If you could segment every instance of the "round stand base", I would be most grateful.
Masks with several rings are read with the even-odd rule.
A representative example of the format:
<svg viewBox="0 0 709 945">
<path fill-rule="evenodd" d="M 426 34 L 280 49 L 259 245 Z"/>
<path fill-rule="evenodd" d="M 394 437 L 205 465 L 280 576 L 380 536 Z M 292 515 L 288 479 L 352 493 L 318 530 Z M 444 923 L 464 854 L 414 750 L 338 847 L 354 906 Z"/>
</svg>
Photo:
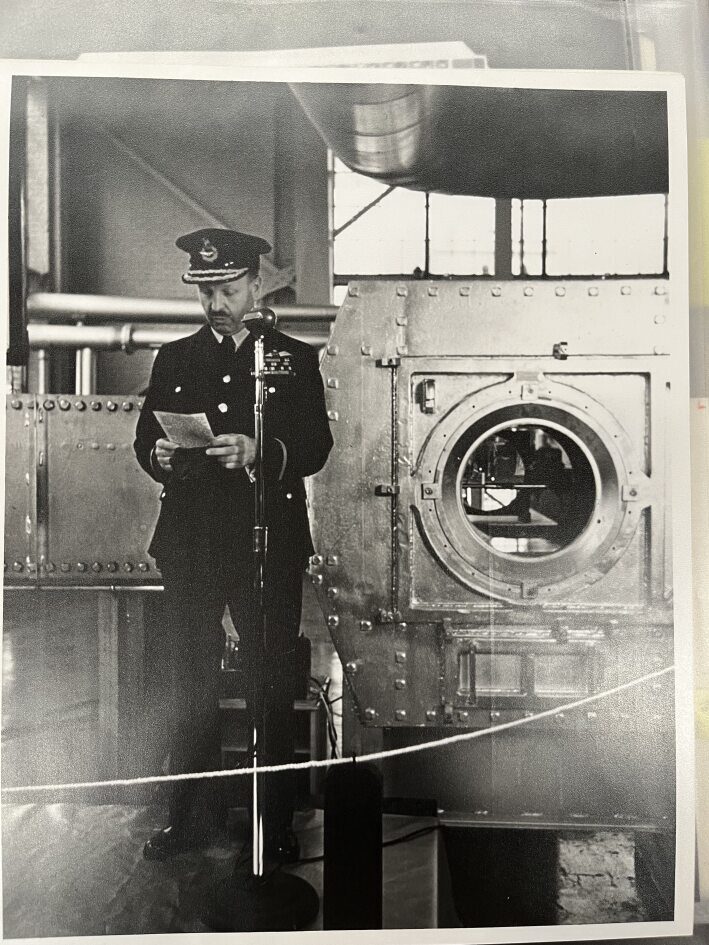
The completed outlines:
<svg viewBox="0 0 709 945">
<path fill-rule="evenodd" d="M 232 931 L 236 932 L 265 931 L 277 932 L 303 930 L 313 923 L 319 912 L 319 898 L 317 892 L 306 880 L 278 869 L 262 878 L 255 877 L 247 870 L 239 866 L 232 876 L 221 881 L 213 891 L 206 922 L 213 931 Z"/>
</svg>

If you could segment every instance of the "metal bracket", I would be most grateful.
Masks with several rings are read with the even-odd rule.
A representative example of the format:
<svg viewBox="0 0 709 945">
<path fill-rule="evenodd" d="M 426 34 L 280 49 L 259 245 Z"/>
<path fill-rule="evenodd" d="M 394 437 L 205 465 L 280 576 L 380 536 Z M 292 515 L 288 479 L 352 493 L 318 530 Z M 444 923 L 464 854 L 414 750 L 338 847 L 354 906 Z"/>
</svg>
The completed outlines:
<svg viewBox="0 0 709 945">
<path fill-rule="evenodd" d="M 394 496 L 400 494 L 400 486 L 389 483 L 380 483 L 375 485 L 374 492 L 375 496 Z"/>
<path fill-rule="evenodd" d="M 399 367 L 401 363 L 401 358 L 397 356 L 391 357 L 384 357 L 376 359 L 375 363 L 377 367 L 391 368 Z"/>
<path fill-rule="evenodd" d="M 422 498 L 432 500 L 441 499 L 442 496 L 441 491 L 441 484 L 438 482 L 425 482 L 421 484 L 421 490 Z"/>
<path fill-rule="evenodd" d="M 564 341 L 553 344 L 553 357 L 558 360 L 568 360 L 568 342 Z"/>
<path fill-rule="evenodd" d="M 436 398 L 436 384 L 435 379 L 428 378 L 424 380 L 422 387 L 422 403 L 421 408 L 423 413 L 428 414 L 432 414 L 435 412 Z"/>
<path fill-rule="evenodd" d="M 622 485 L 621 494 L 621 499 L 626 502 L 637 501 L 640 497 L 640 492 L 636 485 Z"/>
</svg>

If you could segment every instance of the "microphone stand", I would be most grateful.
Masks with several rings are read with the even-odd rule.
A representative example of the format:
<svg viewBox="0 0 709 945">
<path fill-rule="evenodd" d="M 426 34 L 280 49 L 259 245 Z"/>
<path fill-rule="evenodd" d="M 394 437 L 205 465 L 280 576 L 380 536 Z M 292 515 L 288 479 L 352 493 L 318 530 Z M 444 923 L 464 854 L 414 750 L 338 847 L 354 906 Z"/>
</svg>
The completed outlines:
<svg viewBox="0 0 709 945">
<path fill-rule="evenodd" d="M 215 889 L 209 923 L 217 931 L 291 931 L 305 928 L 315 920 L 319 908 L 319 896 L 309 883 L 300 877 L 280 870 L 276 864 L 267 874 L 264 854 L 266 781 L 267 775 L 257 773 L 266 747 L 266 661 L 268 632 L 265 609 L 265 580 L 268 546 L 268 526 L 266 520 L 264 462 L 264 408 L 266 397 L 265 377 L 289 372 L 266 369 L 264 339 L 267 331 L 275 326 L 276 316 L 271 310 L 265 309 L 244 317 L 243 322 L 254 337 L 254 363 L 253 374 L 255 382 L 254 415 L 255 462 L 251 473 L 254 489 L 253 559 L 254 563 L 254 639 L 252 673 L 250 691 L 250 709 L 252 729 L 251 760 L 254 769 L 251 804 L 252 857 L 249 871 L 241 856 L 237 857 L 232 875 Z"/>
</svg>

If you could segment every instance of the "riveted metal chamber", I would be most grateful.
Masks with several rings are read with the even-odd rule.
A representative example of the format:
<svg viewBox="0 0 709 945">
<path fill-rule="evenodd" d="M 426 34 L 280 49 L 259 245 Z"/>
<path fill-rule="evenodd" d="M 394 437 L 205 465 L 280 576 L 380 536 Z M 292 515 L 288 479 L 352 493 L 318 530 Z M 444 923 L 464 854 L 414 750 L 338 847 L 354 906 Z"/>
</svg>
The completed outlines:
<svg viewBox="0 0 709 945">
<path fill-rule="evenodd" d="M 368 282 L 351 286 L 331 333 L 339 385 L 326 390 L 336 446 L 324 471 L 314 480 L 315 586 L 342 662 L 357 664 L 357 673 L 346 675 L 362 723 L 385 729 L 385 744 L 398 745 L 449 733 L 453 728 L 484 728 L 592 695 L 672 663 L 673 615 L 668 471 L 671 445 L 671 303 L 666 279 Z M 619 815 L 655 821 L 672 816 L 673 703 L 671 676 L 557 718 L 534 722 L 519 733 L 496 736 L 439 753 L 452 762 L 418 767 L 401 761 L 398 788 L 414 775 L 444 806 L 497 811 L 502 818 L 541 805 L 548 817 L 579 823 Z M 626 802 L 621 786 L 641 776 L 650 786 Z M 643 745 L 654 744 L 655 764 L 651 778 L 644 776 Z M 589 778 L 605 777 L 608 790 L 589 789 Z"/>
</svg>

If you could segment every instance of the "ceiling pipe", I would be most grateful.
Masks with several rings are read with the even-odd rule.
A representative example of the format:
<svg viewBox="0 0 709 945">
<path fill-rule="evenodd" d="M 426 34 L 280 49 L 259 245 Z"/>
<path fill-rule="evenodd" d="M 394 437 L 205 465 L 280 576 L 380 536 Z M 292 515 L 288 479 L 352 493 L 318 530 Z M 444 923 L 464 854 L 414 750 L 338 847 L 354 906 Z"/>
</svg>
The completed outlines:
<svg viewBox="0 0 709 945">
<path fill-rule="evenodd" d="M 192 326 L 203 322 L 203 311 L 198 301 L 154 299 L 104 295 L 36 292 L 27 297 L 27 310 L 30 317 L 37 319 L 126 322 L 186 323 Z M 278 317 L 282 326 L 293 326 L 304 322 L 315 323 L 324 327 L 333 321 L 338 311 L 337 306 L 323 305 L 293 305 L 269 305 Z"/>
<path fill-rule="evenodd" d="M 121 350 L 128 353 L 138 349 L 157 348 L 168 342 L 187 336 L 199 328 L 199 324 L 186 324 L 178 326 L 155 326 L 126 323 L 121 325 L 63 325 L 31 322 L 28 326 L 29 344 L 32 349 L 42 349 L 54 346 L 79 349 L 86 348 L 108 350 Z M 288 332 L 295 338 L 306 342 L 315 347 L 320 347 L 327 343 L 327 332 L 321 329 L 312 332 L 302 331 Z"/>
</svg>

